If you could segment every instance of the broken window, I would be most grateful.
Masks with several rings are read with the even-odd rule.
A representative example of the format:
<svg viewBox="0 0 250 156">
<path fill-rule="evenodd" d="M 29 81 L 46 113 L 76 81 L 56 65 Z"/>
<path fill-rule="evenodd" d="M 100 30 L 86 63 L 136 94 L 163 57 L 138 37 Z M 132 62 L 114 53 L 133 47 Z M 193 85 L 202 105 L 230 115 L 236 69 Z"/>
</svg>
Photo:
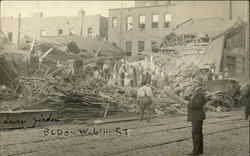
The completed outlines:
<svg viewBox="0 0 250 156">
<path fill-rule="evenodd" d="M 46 36 L 46 30 L 41 30 L 40 32 L 40 36 Z"/>
<path fill-rule="evenodd" d="M 158 28 L 158 24 L 159 18 L 157 17 L 160 17 L 156 14 L 155 14 L 153 15 L 152 16 L 152 28 Z"/>
<path fill-rule="evenodd" d="M 73 35 L 74 34 L 74 30 L 75 29 L 71 28 L 69 30 L 69 35 Z"/>
<path fill-rule="evenodd" d="M 131 56 L 132 54 L 132 42 L 128 42 L 130 41 L 126 42 L 125 49 L 127 56 Z"/>
<path fill-rule="evenodd" d="M 63 34 L 63 29 L 59 29 L 58 32 L 58 36 L 64 35 Z"/>
<path fill-rule="evenodd" d="M 132 16 L 128 16 L 127 19 L 127 30 L 132 30 L 133 28 L 133 17 Z"/>
<path fill-rule="evenodd" d="M 170 26 L 171 18 L 171 14 L 165 14 L 164 21 L 164 26 L 165 28 L 169 28 Z"/>
<path fill-rule="evenodd" d="M 112 27 L 117 27 L 117 17 L 113 17 L 112 20 Z"/>
<path fill-rule="evenodd" d="M 145 42 L 143 41 L 139 41 L 138 44 L 138 52 L 144 52 L 145 50 Z"/>
<path fill-rule="evenodd" d="M 13 38 L 13 33 L 12 32 L 8 32 L 8 40 L 12 42 Z"/>
<path fill-rule="evenodd" d="M 139 29 L 145 29 L 145 16 L 139 16 Z"/>
<path fill-rule="evenodd" d="M 87 35 L 90 39 L 92 37 L 93 29 L 94 28 L 90 27 L 88 29 Z"/>
</svg>

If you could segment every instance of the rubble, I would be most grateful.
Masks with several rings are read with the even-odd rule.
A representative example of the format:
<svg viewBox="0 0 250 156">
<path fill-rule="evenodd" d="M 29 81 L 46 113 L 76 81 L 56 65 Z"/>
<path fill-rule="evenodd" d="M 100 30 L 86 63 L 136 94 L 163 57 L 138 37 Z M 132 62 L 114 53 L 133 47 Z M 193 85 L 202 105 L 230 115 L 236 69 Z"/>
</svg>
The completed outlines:
<svg viewBox="0 0 250 156">
<path fill-rule="evenodd" d="M 116 84 L 116 79 L 108 78 L 92 79 L 94 67 L 101 69 L 105 61 L 110 60 L 107 56 L 107 52 L 102 53 L 99 49 L 96 53 L 91 52 L 89 49 L 85 50 L 73 41 L 66 45 L 60 42 L 60 44 L 50 43 L 43 41 L 36 41 L 33 48 L 26 46 L 31 53 L 30 62 L 26 60 L 28 70 L 27 74 L 21 74 L 17 77 L 11 78 L 14 85 L 9 85 L 12 87 L 0 87 L 1 110 L 36 109 L 51 109 L 60 111 L 60 117 L 63 121 L 84 120 L 93 117 L 103 117 L 124 111 L 127 112 L 134 112 L 139 113 L 137 97 L 137 90 L 140 85 L 126 85 L 122 87 Z M 190 86 L 190 82 L 194 76 L 202 74 L 197 68 L 196 64 L 186 63 L 188 59 L 172 52 L 170 55 L 160 55 L 154 58 L 154 62 L 158 62 L 161 71 L 165 71 L 168 77 L 160 77 L 157 84 L 151 86 L 153 89 L 154 97 L 151 111 L 159 116 L 172 115 L 185 115 L 187 110 L 185 97 L 189 96 L 192 90 Z M 225 90 L 217 88 L 211 90 L 211 85 L 204 83 L 207 97 L 207 109 L 213 111 L 228 111 L 237 105 L 235 93 L 229 93 Z M 39 52 L 42 52 L 37 56 L 35 54 Z M 114 65 L 114 61 L 110 66 Z"/>
</svg>

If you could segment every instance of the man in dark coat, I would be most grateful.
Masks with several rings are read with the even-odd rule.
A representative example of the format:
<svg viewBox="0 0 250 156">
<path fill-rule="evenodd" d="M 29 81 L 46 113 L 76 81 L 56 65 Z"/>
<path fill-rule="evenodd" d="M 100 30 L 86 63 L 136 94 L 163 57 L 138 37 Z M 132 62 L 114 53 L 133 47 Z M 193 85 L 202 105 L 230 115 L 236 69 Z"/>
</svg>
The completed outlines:
<svg viewBox="0 0 250 156">
<path fill-rule="evenodd" d="M 240 95 L 239 102 L 242 103 L 240 104 L 245 106 L 245 119 L 248 120 L 248 118 L 250 115 L 250 86 L 249 84 L 245 84 L 241 86 L 240 91 Z"/>
<path fill-rule="evenodd" d="M 201 87 L 203 78 L 198 76 L 193 79 L 193 88 L 194 88 L 191 94 L 191 98 L 189 102 L 188 103 L 188 122 L 192 122 L 192 131 L 193 147 L 193 151 L 187 155 L 196 155 L 203 154 L 203 134 L 202 129 L 203 121 L 206 117 L 204 109 L 204 106 L 206 102 L 205 95 L 203 90 Z"/>
</svg>

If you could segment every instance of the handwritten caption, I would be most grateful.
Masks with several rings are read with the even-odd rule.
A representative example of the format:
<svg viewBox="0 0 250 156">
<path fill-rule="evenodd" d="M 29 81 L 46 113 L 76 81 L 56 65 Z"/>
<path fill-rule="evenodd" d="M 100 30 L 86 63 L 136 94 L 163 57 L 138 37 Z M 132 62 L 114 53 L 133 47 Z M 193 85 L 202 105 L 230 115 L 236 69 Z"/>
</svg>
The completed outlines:
<svg viewBox="0 0 250 156">
<path fill-rule="evenodd" d="M 116 127 L 118 128 L 109 128 L 111 129 L 105 128 L 87 128 L 72 130 L 54 129 L 44 128 L 43 131 L 44 136 L 78 136 L 87 136 L 91 135 L 98 136 L 107 135 L 122 136 L 129 136 L 129 134 L 130 130 L 126 128 Z"/>
</svg>

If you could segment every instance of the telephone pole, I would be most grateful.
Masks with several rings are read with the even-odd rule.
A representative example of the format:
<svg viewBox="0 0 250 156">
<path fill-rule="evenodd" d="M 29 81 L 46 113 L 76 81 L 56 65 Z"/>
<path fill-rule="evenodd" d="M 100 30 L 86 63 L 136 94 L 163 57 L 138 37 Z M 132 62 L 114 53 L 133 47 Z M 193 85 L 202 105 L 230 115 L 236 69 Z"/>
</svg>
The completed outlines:
<svg viewBox="0 0 250 156">
<path fill-rule="evenodd" d="M 245 60 L 246 64 L 245 68 L 246 70 L 246 80 L 249 85 L 250 83 L 250 65 L 249 61 L 250 63 L 250 59 L 249 44 L 249 38 L 250 40 L 249 31 L 249 18 L 250 20 L 249 15 L 250 15 L 249 11 L 250 7 L 250 3 L 248 0 L 247 9 L 247 13 L 248 17 L 247 15 L 248 18 L 246 28 L 246 37 L 245 44 L 246 48 L 245 46 L 246 52 L 246 62 Z"/>
<path fill-rule="evenodd" d="M 80 32 L 80 36 L 82 36 L 83 23 L 83 14 L 82 7 L 80 13 L 81 11 L 81 23 Z"/>
<path fill-rule="evenodd" d="M 18 37 L 17 44 L 18 42 L 18 47 L 19 49 L 20 36 L 20 29 L 21 19 L 21 15 L 22 14 L 18 13 Z"/>
</svg>

